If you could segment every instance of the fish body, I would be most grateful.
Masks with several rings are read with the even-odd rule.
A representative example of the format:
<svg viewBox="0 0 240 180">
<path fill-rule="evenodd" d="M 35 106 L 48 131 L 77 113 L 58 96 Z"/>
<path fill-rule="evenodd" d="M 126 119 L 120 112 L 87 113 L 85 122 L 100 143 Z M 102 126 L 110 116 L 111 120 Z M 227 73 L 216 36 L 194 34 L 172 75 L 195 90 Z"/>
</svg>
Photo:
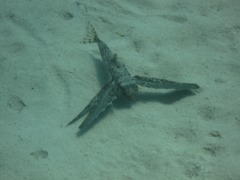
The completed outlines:
<svg viewBox="0 0 240 180">
<path fill-rule="evenodd" d="M 192 83 L 182 83 L 155 78 L 138 76 L 139 75 L 131 76 L 131 75 L 124 64 L 118 61 L 117 54 L 113 53 L 110 49 L 105 42 L 104 42 L 99 38 L 97 33 L 92 24 L 89 21 L 88 26 L 88 32 L 86 37 L 82 43 L 97 43 L 101 56 L 103 64 L 111 75 L 111 81 L 101 88 L 101 89 L 93 99 L 89 103 L 72 121 L 68 123 L 68 125 L 72 124 L 78 120 L 86 114 L 88 114 L 87 116 L 79 127 L 81 130 L 85 129 L 95 121 L 100 115 L 102 113 L 107 109 L 107 107 L 111 106 L 113 101 L 117 99 L 121 94 L 131 100 L 132 99 L 136 99 L 138 92 L 138 85 L 158 89 L 165 89 L 186 90 L 197 89 L 200 87 L 196 84 Z"/>
<path fill-rule="evenodd" d="M 111 75 L 113 81 L 123 89 L 123 94 L 130 99 L 135 99 L 138 92 L 138 87 L 135 80 L 131 75 L 127 69 L 124 64 L 118 61 L 117 54 L 113 53 L 107 45 L 107 44 L 102 41 L 98 36 L 96 31 L 91 23 L 89 23 L 88 26 L 88 34 L 84 41 L 84 43 L 97 43 L 101 56 L 103 64 L 107 69 Z"/>
</svg>

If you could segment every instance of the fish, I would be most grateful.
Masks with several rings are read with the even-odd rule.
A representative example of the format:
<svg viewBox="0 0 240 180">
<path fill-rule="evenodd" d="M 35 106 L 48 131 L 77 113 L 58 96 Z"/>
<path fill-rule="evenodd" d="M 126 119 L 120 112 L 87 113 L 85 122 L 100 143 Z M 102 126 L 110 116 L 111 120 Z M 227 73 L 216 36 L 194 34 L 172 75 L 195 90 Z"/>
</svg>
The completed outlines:
<svg viewBox="0 0 240 180">
<path fill-rule="evenodd" d="M 84 120 L 79 127 L 80 130 L 84 130 L 94 123 L 105 110 L 112 105 L 113 102 L 121 96 L 123 96 L 130 100 L 136 100 L 138 92 L 138 86 L 142 86 L 150 88 L 161 89 L 189 90 L 201 88 L 197 84 L 193 83 L 183 83 L 150 77 L 139 76 L 139 75 L 132 76 L 124 64 L 118 60 L 118 57 L 116 53 L 113 53 L 106 43 L 100 39 L 93 25 L 88 21 L 87 34 L 83 41 L 83 44 L 92 43 L 96 43 L 98 47 L 101 56 L 102 62 L 106 69 L 109 73 L 111 77 L 111 80 L 105 84 L 89 103 L 74 119 L 70 121 L 67 125 L 71 125 L 77 121 L 85 115 L 88 114 Z"/>
</svg>

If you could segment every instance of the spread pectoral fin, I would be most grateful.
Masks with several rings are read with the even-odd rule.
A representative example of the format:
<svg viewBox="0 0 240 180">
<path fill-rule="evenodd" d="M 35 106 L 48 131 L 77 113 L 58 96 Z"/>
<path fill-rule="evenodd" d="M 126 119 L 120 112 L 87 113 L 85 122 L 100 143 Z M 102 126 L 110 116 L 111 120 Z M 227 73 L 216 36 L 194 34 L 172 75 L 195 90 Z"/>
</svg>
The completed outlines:
<svg viewBox="0 0 240 180">
<path fill-rule="evenodd" d="M 94 109 L 98 103 L 98 102 L 101 98 L 103 94 L 103 92 L 106 87 L 104 86 L 98 93 L 89 103 L 74 119 L 67 124 L 68 125 L 75 123 L 77 121 L 86 114 L 90 112 L 88 111 L 91 111 L 91 109 Z"/>
<path fill-rule="evenodd" d="M 171 81 L 166 80 L 164 79 L 150 78 L 148 77 L 134 76 L 134 78 L 136 82 L 138 85 L 152 88 L 161 89 L 169 89 L 184 90 L 193 89 L 197 89 L 200 87 L 196 84 L 192 83 L 182 83 Z"/>
<path fill-rule="evenodd" d="M 93 102 L 91 105 L 92 100 L 83 110 L 84 111 L 82 111 L 71 121 L 67 124 L 67 126 L 72 124 L 79 120 L 79 119 L 87 113 L 94 107 Z"/>
<path fill-rule="evenodd" d="M 89 113 L 88 115 L 80 127 L 81 129 L 87 125 L 85 124 L 89 124 L 98 117 L 100 113 L 101 113 L 105 110 L 107 106 L 110 106 L 112 102 L 116 99 L 120 92 L 120 91 L 114 82 L 110 82 L 104 86 L 98 93 L 82 111 L 71 121 L 66 125 L 69 125 L 74 123 L 78 120 L 83 116 L 88 113 Z"/>
<path fill-rule="evenodd" d="M 121 93 L 119 87 L 115 85 L 116 84 L 112 81 L 103 88 L 105 89 L 100 91 L 102 91 L 101 96 L 102 97 L 98 98 L 98 101 L 94 108 L 93 108 L 90 110 L 88 115 L 79 127 L 80 129 L 84 129 L 99 117 L 100 114 L 105 111 L 107 107 L 108 107 L 113 104 L 112 103 L 118 96 Z"/>
</svg>

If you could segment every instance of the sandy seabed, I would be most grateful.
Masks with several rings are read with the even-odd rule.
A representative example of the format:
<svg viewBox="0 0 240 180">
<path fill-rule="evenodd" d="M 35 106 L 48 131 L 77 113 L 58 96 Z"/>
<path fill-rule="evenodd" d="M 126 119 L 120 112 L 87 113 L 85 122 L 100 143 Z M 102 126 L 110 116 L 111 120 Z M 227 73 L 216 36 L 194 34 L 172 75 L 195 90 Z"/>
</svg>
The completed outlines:
<svg viewBox="0 0 240 180">
<path fill-rule="evenodd" d="M 40 0 L 0 0 L 0 180 L 7 180 L 86 180 L 114 180 L 156 180 L 160 179 L 177 180 L 197 179 L 202 180 L 240 180 L 240 113 L 239 109 L 240 79 L 240 7 L 240 2 L 236 0 L 193 1 L 189 0 L 178 1 L 158 0 L 77 0 Z M 181 82 L 197 83 L 202 89 L 193 92 L 156 90 L 139 87 L 138 99 L 133 102 L 120 98 L 113 105 L 86 133 L 79 135 L 78 127 L 84 118 L 70 126 L 66 126 L 89 102 L 104 84 L 110 79 L 102 64 L 100 55 L 96 44 L 82 44 L 88 21 L 92 23 L 101 38 L 118 56 L 132 74 L 161 78 Z"/>
</svg>

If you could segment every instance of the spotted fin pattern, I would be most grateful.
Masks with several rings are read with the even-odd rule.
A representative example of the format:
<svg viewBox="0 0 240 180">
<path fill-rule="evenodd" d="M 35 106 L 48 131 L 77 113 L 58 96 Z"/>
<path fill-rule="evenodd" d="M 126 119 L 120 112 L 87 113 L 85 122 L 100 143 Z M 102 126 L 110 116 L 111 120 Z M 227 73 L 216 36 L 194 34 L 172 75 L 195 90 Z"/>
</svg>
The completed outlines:
<svg viewBox="0 0 240 180">
<path fill-rule="evenodd" d="M 138 85 L 153 88 L 159 89 L 160 88 L 165 89 L 186 90 L 197 89 L 200 87 L 196 84 L 190 83 L 182 83 L 160 79 L 148 77 L 135 76 L 131 76 L 131 75 L 123 63 L 119 62 L 116 54 L 112 53 L 110 49 L 98 36 L 96 31 L 91 23 L 89 21 L 87 31 L 87 35 L 83 42 L 84 43 L 97 43 L 102 59 L 104 65 L 111 75 L 112 79 L 108 84 L 106 84 L 82 111 L 70 122 L 69 121 L 68 125 L 72 124 L 78 120 L 86 114 L 88 114 L 85 119 L 79 127 L 81 130 L 86 128 L 94 122 L 98 118 L 100 114 L 106 110 L 106 108 L 110 106 L 115 99 L 119 97 L 119 95 L 123 95 L 130 99 L 135 99 L 138 92 Z"/>
<path fill-rule="evenodd" d="M 112 52 L 108 46 L 99 38 L 96 31 L 93 26 L 89 21 L 88 24 L 87 36 L 84 40 L 84 43 L 97 43 L 102 59 L 104 65 L 107 69 L 111 75 L 113 80 L 117 83 L 116 84 L 121 86 L 123 90 L 125 95 L 130 99 L 134 99 L 138 92 L 138 87 L 135 81 L 135 80 L 131 75 L 123 63 L 119 62 L 117 58 L 117 55 L 113 53 Z"/>
<path fill-rule="evenodd" d="M 148 77 L 143 77 L 135 75 L 134 78 L 137 84 L 141 86 L 150 87 L 148 88 L 163 89 L 167 89 L 184 90 L 197 89 L 200 87 L 196 84 L 190 83 L 180 83 L 163 79 L 152 78 Z"/>
<path fill-rule="evenodd" d="M 85 128 L 89 125 L 91 125 L 93 121 L 97 119 L 102 112 L 104 112 L 107 107 L 111 105 L 113 101 L 117 98 L 117 96 L 121 93 L 118 88 L 113 81 L 105 85 L 98 93 L 83 110 L 83 111 L 78 114 L 72 121 L 67 124 L 68 125 L 75 123 L 78 120 L 86 114 L 88 113 L 87 117 L 85 119 L 79 127 L 80 129 L 84 129 Z"/>
</svg>

